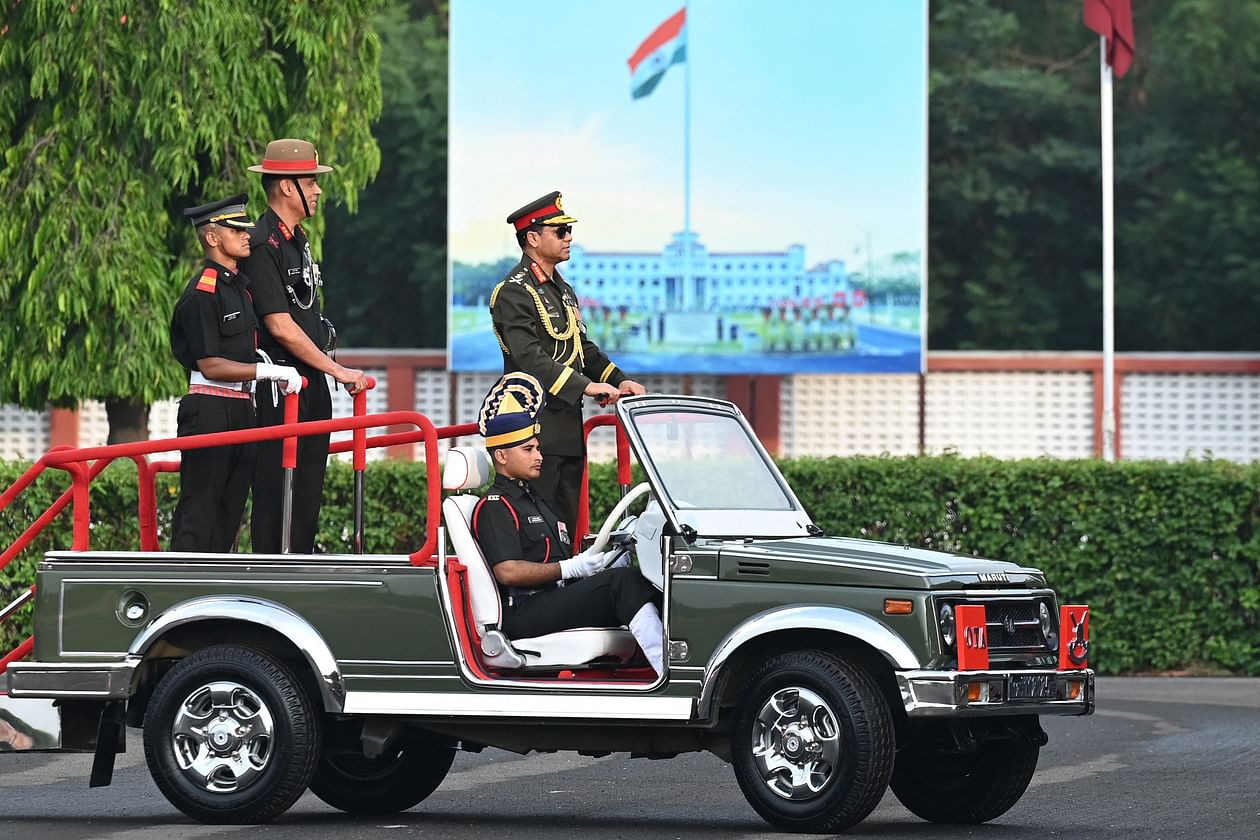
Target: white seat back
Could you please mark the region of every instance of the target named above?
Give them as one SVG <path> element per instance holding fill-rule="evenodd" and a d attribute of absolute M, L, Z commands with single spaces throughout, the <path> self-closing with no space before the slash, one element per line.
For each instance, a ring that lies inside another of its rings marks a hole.
<path fill-rule="evenodd" d="M 467 569 L 467 592 L 477 632 L 482 635 L 487 627 L 497 628 L 501 620 L 501 605 L 497 583 L 471 531 L 471 517 L 480 498 L 469 493 L 449 496 L 442 504 L 443 518 L 447 534 L 455 554 Z M 489 480 L 490 466 L 488 454 L 483 447 L 452 447 L 447 454 L 443 474 L 443 488 L 451 490 L 474 489 L 482 486 Z"/>
<path fill-rule="evenodd" d="M 445 461 L 442 479 L 443 490 L 453 491 L 478 489 L 489 481 L 491 468 L 488 451 L 481 447 L 453 447 L 448 450 Z"/>

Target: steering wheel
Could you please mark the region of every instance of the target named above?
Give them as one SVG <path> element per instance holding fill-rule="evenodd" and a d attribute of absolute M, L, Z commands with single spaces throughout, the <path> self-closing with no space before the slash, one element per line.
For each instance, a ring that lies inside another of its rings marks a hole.
<path fill-rule="evenodd" d="M 645 481 L 635 486 L 616 504 L 606 519 L 591 546 L 585 551 L 593 554 L 604 550 L 616 523 L 620 521 L 632 502 L 649 491 L 649 484 Z"/>

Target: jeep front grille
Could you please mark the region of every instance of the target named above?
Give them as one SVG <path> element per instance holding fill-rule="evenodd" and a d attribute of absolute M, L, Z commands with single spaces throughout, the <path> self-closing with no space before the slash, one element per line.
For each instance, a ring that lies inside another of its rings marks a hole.
<path fill-rule="evenodd" d="M 1015 599 L 956 598 L 944 598 L 937 601 L 937 612 L 942 604 L 947 603 L 956 608 L 961 604 L 977 604 L 985 607 L 987 642 L 990 655 L 998 655 L 1020 653 L 1042 653 L 1054 648 L 1048 644 L 1042 631 L 1039 618 L 1038 605 L 1045 599 L 1031 597 Z M 1052 624 L 1057 621 L 1057 612 L 1052 601 L 1048 603 L 1052 617 Z"/>

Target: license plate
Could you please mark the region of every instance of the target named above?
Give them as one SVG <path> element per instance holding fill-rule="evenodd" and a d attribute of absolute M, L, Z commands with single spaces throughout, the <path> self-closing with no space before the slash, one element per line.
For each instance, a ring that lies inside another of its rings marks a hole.
<path fill-rule="evenodd" d="M 1025 675 L 1011 675 L 1010 680 L 1008 698 L 1012 700 L 1053 699 L 1056 695 L 1056 679 L 1054 675 L 1042 674 L 1029 674 Z"/>

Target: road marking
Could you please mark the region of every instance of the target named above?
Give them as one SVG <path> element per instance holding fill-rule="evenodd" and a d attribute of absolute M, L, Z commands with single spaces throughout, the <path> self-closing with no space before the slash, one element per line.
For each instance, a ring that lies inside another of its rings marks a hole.
<path fill-rule="evenodd" d="M 613 756 L 601 758 L 580 756 L 575 753 L 545 753 L 507 761 L 494 761 L 466 769 L 452 771 L 437 789 L 436 794 L 464 791 L 513 779 L 525 778 L 587 768 Z M 457 755 L 455 767 L 458 767 L 459 760 Z"/>
<path fill-rule="evenodd" d="M 1153 723 L 1152 734 L 1159 736 L 1175 734 L 1191 731 L 1188 729 L 1180 726 L 1164 718 L 1136 712 L 1127 712 L 1115 710 L 1096 710 L 1095 714 L 1100 716 Z"/>
<path fill-rule="evenodd" d="M 1094 759 L 1076 764 L 1052 767 L 1038 770 L 1030 783 L 1030 788 L 1042 785 L 1076 782 L 1105 773 L 1128 768 L 1129 764 L 1119 761 L 1119 754 L 1107 754 Z"/>

